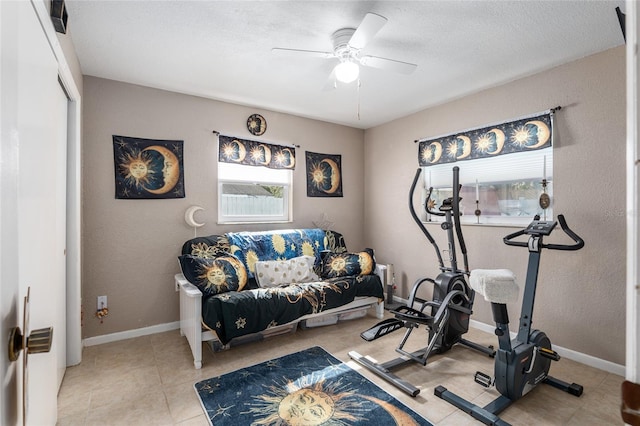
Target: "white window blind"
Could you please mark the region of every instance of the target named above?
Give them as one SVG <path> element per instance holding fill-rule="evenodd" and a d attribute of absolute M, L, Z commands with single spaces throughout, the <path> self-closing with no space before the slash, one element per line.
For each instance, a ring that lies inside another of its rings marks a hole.
<path fill-rule="evenodd" d="M 272 169 L 264 167 L 249 166 L 230 163 L 218 162 L 218 175 L 220 179 L 238 182 L 265 183 L 269 183 L 290 184 L 292 172 L 290 169 Z"/>
<path fill-rule="evenodd" d="M 519 180 L 537 179 L 542 180 L 546 163 L 546 180 L 552 180 L 553 174 L 553 147 L 543 149 L 498 156 L 493 158 L 485 158 L 441 164 L 424 168 L 425 187 L 448 188 L 452 186 L 453 167 L 458 166 L 460 170 L 460 184 L 464 186 L 476 185 L 476 180 L 481 184 L 485 182 L 505 182 Z"/>
<path fill-rule="evenodd" d="M 529 223 L 536 213 L 545 219 L 551 219 L 553 215 L 553 147 L 543 149 L 510 154 L 489 158 L 484 158 L 430 166 L 423 169 L 424 199 L 430 186 L 434 188 L 432 198 L 438 208 L 444 198 L 452 196 L 453 167 L 459 166 L 459 181 L 462 186 L 461 195 L 463 199 L 461 203 L 462 223 L 496 224 L 501 225 L 521 225 Z M 543 193 L 542 181 L 544 177 L 547 181 L 546 191 L 551 197 L 551 206 L 545 210 L 539 206 L 539 196 Z M 441 221 L 437 216 L 424 215 L 428 221 Z M 481 214 L 479 218 L 475 216 L 477 198 Z"/>

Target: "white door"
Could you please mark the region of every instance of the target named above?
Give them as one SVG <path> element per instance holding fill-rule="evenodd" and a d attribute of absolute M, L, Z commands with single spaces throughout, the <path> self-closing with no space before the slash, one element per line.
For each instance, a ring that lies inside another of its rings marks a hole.
<path fill-rule="evenodd" d="M 0 366 L 2 373 L 2 379 L 0 413 L 0 424 L 7 425 L 19 424 L 22 418 L 21 407 L 18 397 L 22 391 L 20 380 L 22 370 L 20 361 L 10 362 L 4 345 L 9 341 L 9 329 L 20 324 L 18 259 L 17 246 L 18 238 L 17 175 L 18 142 L 15 132 L 17 125 L 15 105 L 17 97 L 17 66 L 7 59 L 17 57 L 17 42 L 12 36 L 17 29 L 16 17 L 18 6 L 15 2 L 0 2 L 0 94 L 0 167 L 0 296 L 2 325 L 0 329 L 0 342 L 2 346 L 0 353 Z"/>
<path fill-rule="evenodd" d="M 0 154 L 1 177 L 0 246 L 1 265 L 2 343 L 7 342 L 7 330 L 22 323 L 22 305 L 27 288 L 31 288 L 30 330 L 54 326 L 52 350 L 48 353 L 28 356 L 27 424 L 42 425 L 55 424 L 57 416 L 57 391 L 66 360 L 64 355 L 66 330 L 65 303 L 65 269 L 66 139 L 66 120 L 67 101 L 58 82 L 58 64 L 32 4 L 28 2 L 0 2 L 0 39 L 1 47 L 0 90 L 2 94 L 0 105 L 2 147 Z M 2 390 L 2 424 L 18 424 L 22 422 L 20 395 L 21 366 L 24 350 L 18 361 L 12 363 L 7 360 L 6 350 L 2 350 L 3 385 Z"/>

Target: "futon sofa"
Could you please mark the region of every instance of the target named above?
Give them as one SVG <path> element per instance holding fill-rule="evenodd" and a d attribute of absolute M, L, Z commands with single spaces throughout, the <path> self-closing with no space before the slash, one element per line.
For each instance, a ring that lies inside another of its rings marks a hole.
<path fill-rule="evenodd" d="M 373 249 L 368 249 L 358 252 L 349 252 L 340 233 L 318 229 L 289 229 L 260 232 L 233 232 L 190 239 L 184 243 L 179 258 L 181 273 L 175 276 L 176 286 L 180 293 L 180 333 L 187 337 L 193 354 L 195 368 L 202 367 L 202 343 L 207 342 L 213 351 L 229 349 L 233 345 L 293 331 L 300 325 L 306 327 L 334 324 L 340 321 L 364 316 L 370 308 L 380 320 L 383 316 L 383 309 L 385 265 L 376 265 Z"/>

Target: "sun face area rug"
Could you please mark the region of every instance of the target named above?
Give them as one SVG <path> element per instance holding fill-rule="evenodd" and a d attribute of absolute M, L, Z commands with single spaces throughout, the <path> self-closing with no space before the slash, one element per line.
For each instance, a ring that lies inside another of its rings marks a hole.
<path fill-rule="evenodd" d="M 319 347 L 313 347 L 305 350 L 219 376 L 198 382 L 194 386 L 211 425 L 295 426 L 396 425 L 433 425 L 425 419 L 350 367 Z"/>

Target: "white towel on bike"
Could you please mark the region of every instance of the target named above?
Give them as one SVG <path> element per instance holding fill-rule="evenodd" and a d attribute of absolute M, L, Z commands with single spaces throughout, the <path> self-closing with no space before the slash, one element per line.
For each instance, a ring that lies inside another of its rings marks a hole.
<path fill-rule="evenodd" d="M 515 275 L 511 270 L 505 269 L 473 269 L 470 274 L 470 282 L 471 286 L 477 293 L 482 294 L 487 301 L 494 303 L 498 303 L 507 304 L 505 303 L 516 301 L 518 296 L 519 290 Z"/>

